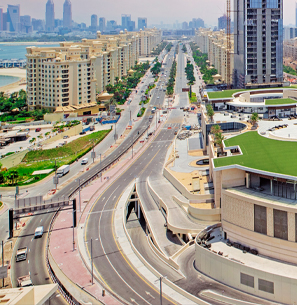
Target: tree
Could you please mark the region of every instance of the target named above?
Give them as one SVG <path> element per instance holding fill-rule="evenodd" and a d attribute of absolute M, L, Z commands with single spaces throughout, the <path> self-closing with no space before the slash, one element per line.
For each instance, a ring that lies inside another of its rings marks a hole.
<path fill-rule="evenodd" d="M 4 184 L 6 179 L 6 178 L 3 172 L 0 172 L 0 184 Z"/>
<path fill-rule="evenodd" d="M 224 135 L 220 132 L 216 134 L 214 143 L 220 147 L 221 153 L 223 156 L 224 148 L 224 144 L 223 142 L 225 138 Z"/>
<path fill-rule="evenodd" d="M 259 117 L 258 113 L 253 113 L 250 120 L 251 120 L 252 125 L 254 125 L 258 122 L 259 118 Z"/>
<path fill-rule="evenodd" d="M 211 104 L 208 104 L 206 108 L 207 112 L 207 116 L 209 117 L 212 122 L 213 120 L 214 112 L 213 108 Z"/>
<path fill-rule="evenodd" d="M 214 135 L 216 138 L 216 135 L 222 132 L 220 125 L 216 124 L 218 125 L 213 125 L 211 128 L 211 129 L 210 133 Z"/>
<path fill-rule="evenodd" d="M 11 171 L 10 171 L 8 175 L 8 179 L 10 180 L 12 185 L 14 185 L 16 183 L 19 176 L 18 171 L 14 170 L 13 170 Z"/>
<path fill-rule="evenodd" d="M 41 135 L 39 135 L 37 136 L 39 140 L 43 139 L 43 136 Z"/>
<path fill-rule="evenodd" d="M 45 135 L 47 138 L 50 134 L 50 132 L 46 132 Z"/>
<path fill-rule="evenodd" d="M 33 139 L 30 139 L 29 143 L 32 144 L 36 141 L 36 138 L 31 138 Z"/>

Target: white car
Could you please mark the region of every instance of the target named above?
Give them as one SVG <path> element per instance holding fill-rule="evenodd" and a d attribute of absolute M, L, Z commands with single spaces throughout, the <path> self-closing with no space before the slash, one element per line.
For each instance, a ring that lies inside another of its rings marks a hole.
<path fill-rule="evenodd" d="M 159 96 L 156 98 L 159 99 Z"/>
<path fill-rule="evenodd" d="M 44 233 L 44 229 L 43 226 L 40 226 L 36 228 L 34 238 L 42 237 L 43 233 Z"/>

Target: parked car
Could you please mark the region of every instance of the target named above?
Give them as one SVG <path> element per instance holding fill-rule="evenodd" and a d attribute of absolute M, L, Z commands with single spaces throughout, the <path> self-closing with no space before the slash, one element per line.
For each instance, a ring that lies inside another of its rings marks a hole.
<path fill-rule="evenodd" d="M 87 132 L 83 131 L 79 133 L 81 135 L 85 135 L 86 133 Z"/>
<path fill-rule="evenodd" d="M 62 137 L 64 138 L 62 139 L 65 139 L 70 138 L 68 137 L 70 136 L 66 135 Z"/>
<path fill-rule="evenodd" d="M 37 128 L 36 127 L 35 132 L 40 132 L 41 130 L 41 128 Z"/>

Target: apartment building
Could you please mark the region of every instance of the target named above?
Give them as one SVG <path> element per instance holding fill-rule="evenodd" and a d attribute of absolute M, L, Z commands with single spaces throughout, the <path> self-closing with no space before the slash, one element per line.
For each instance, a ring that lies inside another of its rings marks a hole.
<path fill-rule="evenodd" d="M 234 47 L 234 64 L 235 68 L 234 73 L 234 86 L 239 88 L 250 87 L 265 87 L 282 85 L 283 79 L 283 68 L 282 64 L 283 54 L 283 0 L 246 0 L 240 1 L 234 0 L 234 40 L 235 38 Z"/>
<path fill-rule="evenodd" d="M 200 29 L 196 31 L 195 36 L 195 41 L 202 53 L 208 54 L 208 58 L 211 66 L 218 70 L 218 74 L 221 75 L 221 80 L 226 83 L 227 77 L 227 38 L 226 34 L 224 30 L 218 31 L 213 31 L 209 29 L 200 28 Z M 231 50 L 230 73 L 231 76 L 234 69 L 233 50 L 234 46 L 233 43 L 233 39 L 231 39 Z"/>
<path fill-rule="evenodd" d="M 101 32 L 97 32 L 97 39 L 83 39 L 80 43 L 64 42 L 60 43 L 60 47 L 27 47 L 27 99 L 28 105 L 31 110 L 44 108 L 48 109 L 52 112 L 58 107 L 62 107 L 90 103 L 96 101 L 96 92 L 103 92 L 108 84 L 114 85 L 115 79 L 124 77 L 138 60 L 139 56 L 146 56 L 161 40 L 161 32 L 156 30 L 148 30 L 146 35 L 140 33 L 122 32 L 118 35 L 101 35 Z M 145 36 L 150 37 L 148 45 L 142 53 L 142 49 L 139 47 L 140 41 L 145 40 Z"/>

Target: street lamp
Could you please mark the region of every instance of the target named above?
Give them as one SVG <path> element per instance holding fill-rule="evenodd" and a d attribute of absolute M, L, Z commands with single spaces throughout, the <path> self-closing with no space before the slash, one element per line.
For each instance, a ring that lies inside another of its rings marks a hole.
<path fill-rule="evenodd" d="M 163 279 L 167 279 L 167 276 L 163 276 L 161 275 L 159 279 L 154 282 L 160 281 L 160 305 L 162 305 L 162 281 Z"/>
<path fill-rule="evenodd" d="M 91 280 L 92 286 L 94 282 L 93 279 L 94 278 L 93 271 L 93 238 L 90 239 L 91 255 Z M 97 239 L 94 240 L 98 241 L 98 237 Z M 88 243 L 88 241 L 84 242 L 87 243 Z"/>

